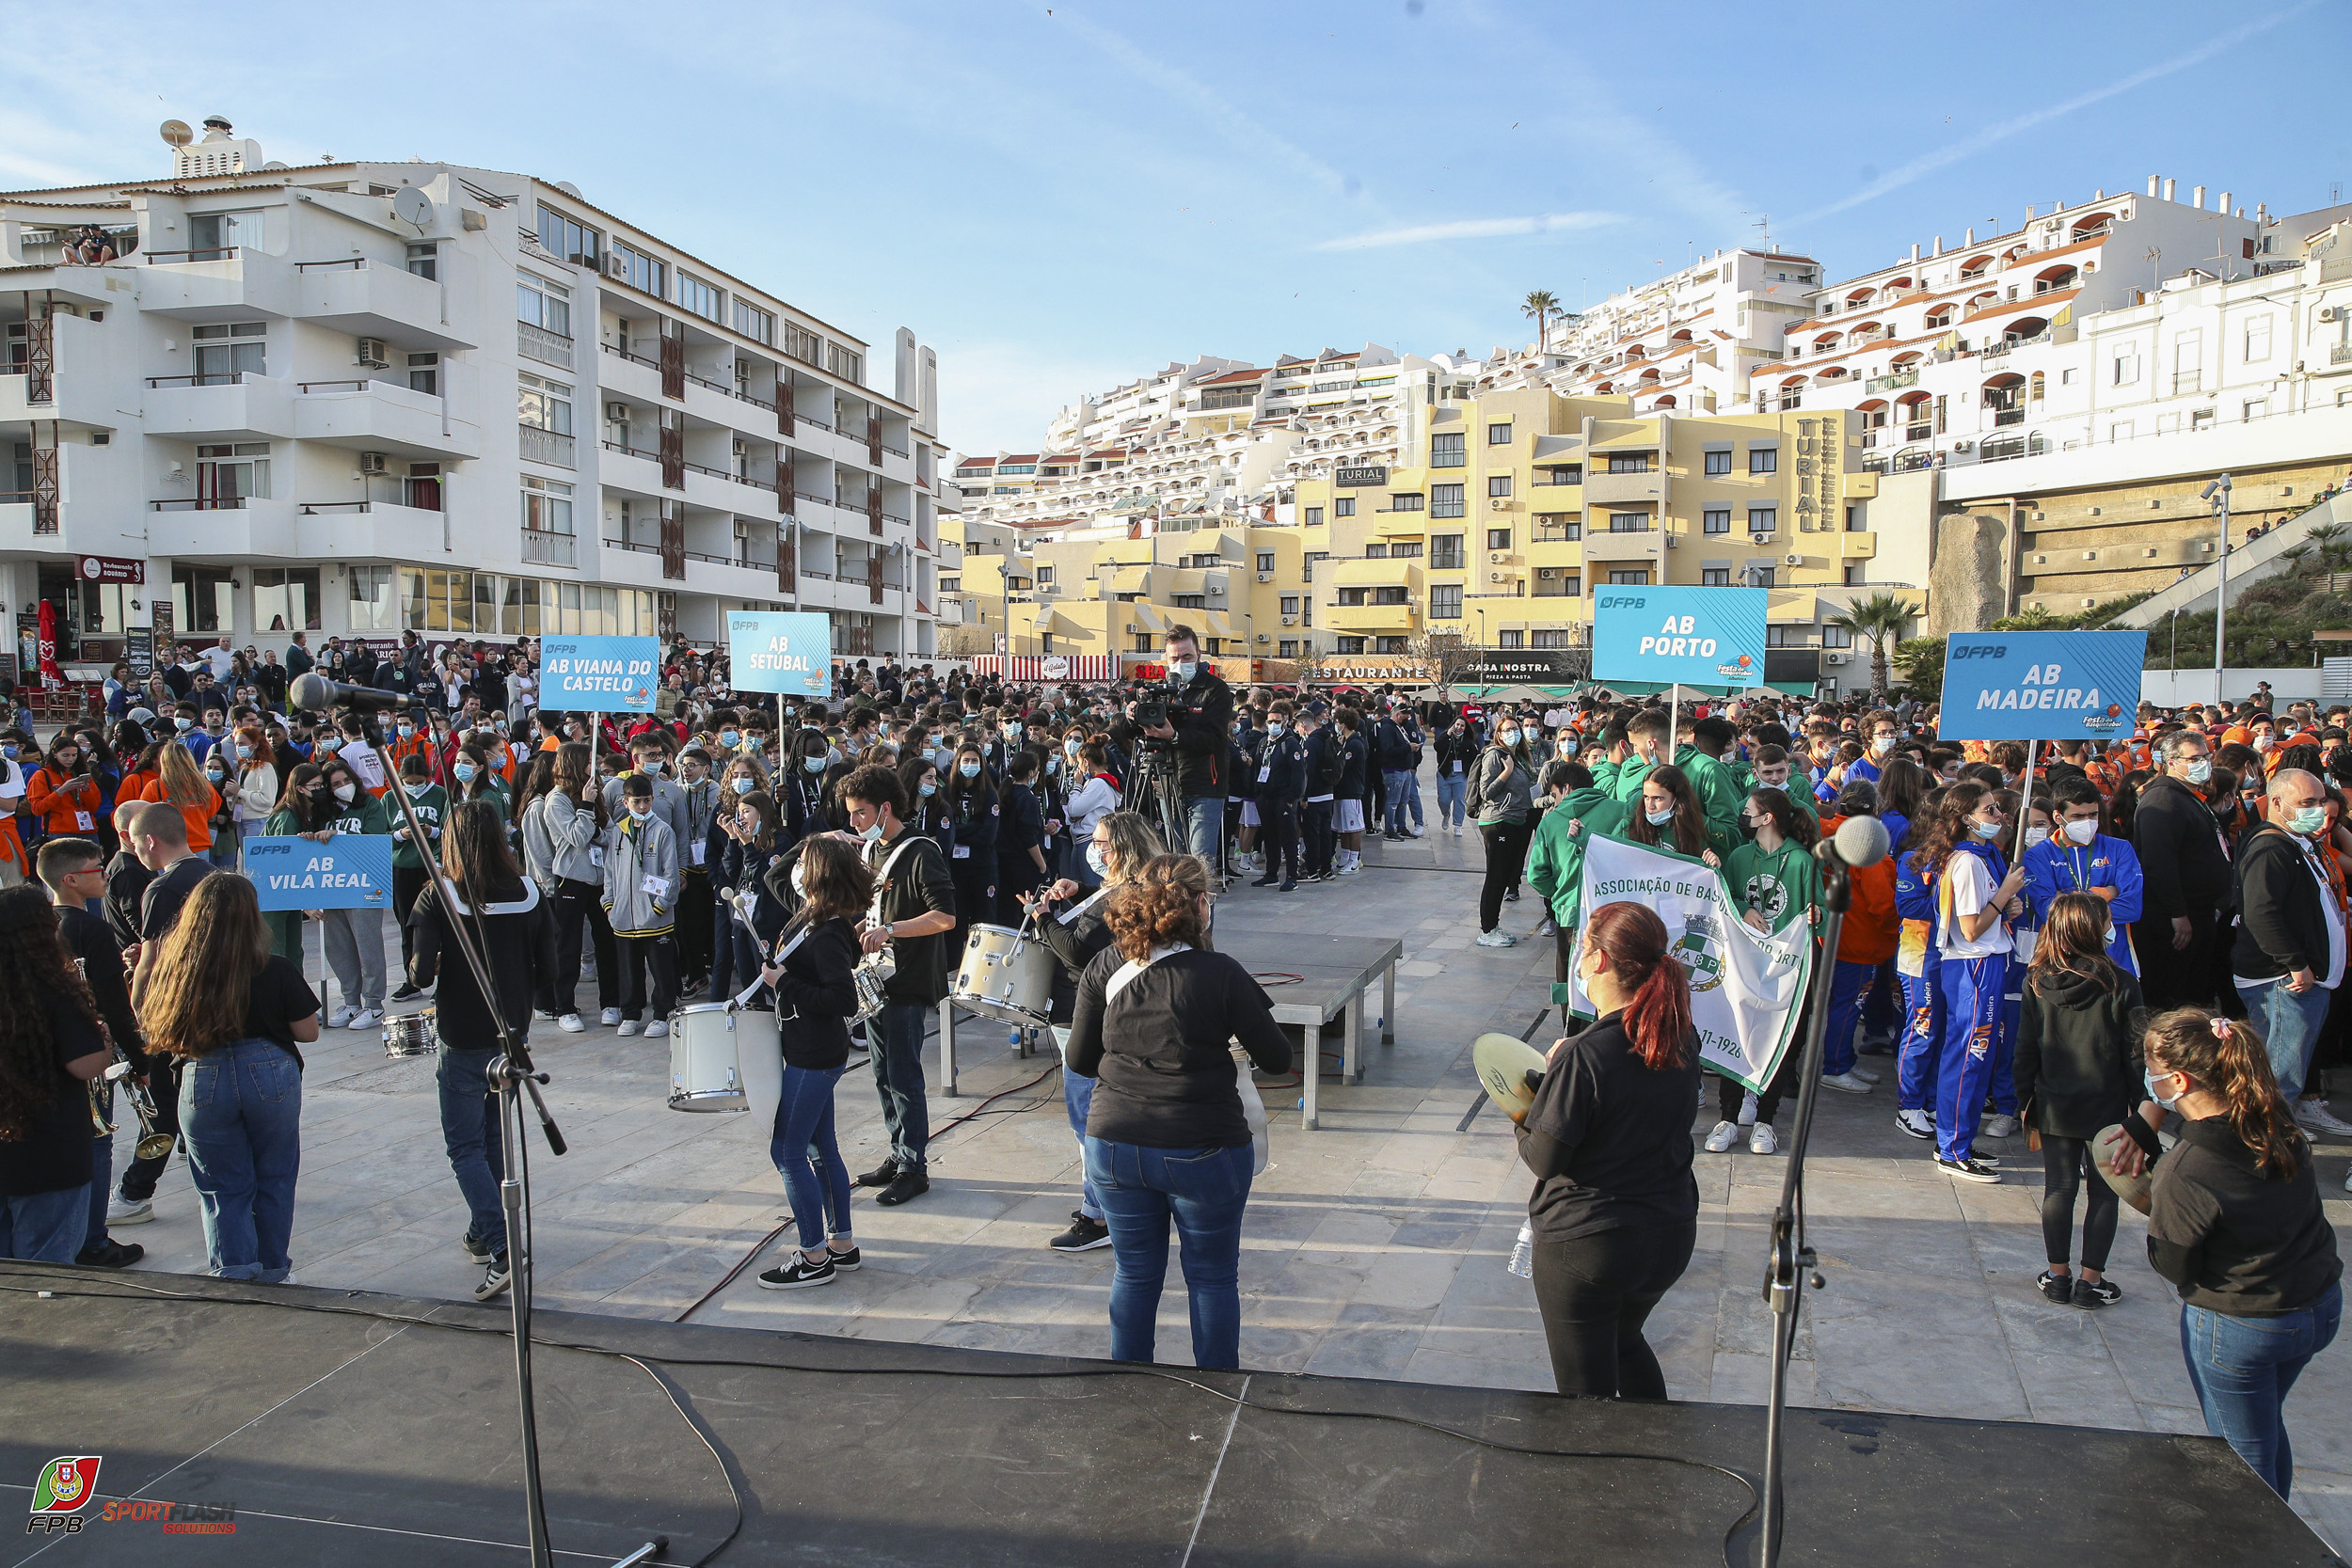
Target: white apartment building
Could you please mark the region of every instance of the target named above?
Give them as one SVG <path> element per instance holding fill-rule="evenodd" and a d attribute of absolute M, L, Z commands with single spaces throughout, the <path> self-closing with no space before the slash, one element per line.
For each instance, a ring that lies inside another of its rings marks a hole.
<path fill-rule="evenodd" d="M 1163 370 L 1061 409 L 1049 423 L 1045 438 L 1049 449 L 1056 451 L 1084 451 L 1090 449 L 1118 446 L 1174 416 L 1188 387 L 1204 376 L 1248 368 L 1242 361 L 1204 356 L 1186 365 L 1171 361 Z"/>
<path fill-rule="evenodd" d="M 432 161 L 277 165 L 216 119 L 200 143 L 171 121 L 172 175 L 119 184 L 0 194 L 0 442 L 15 460 L 0 476 L 0 586 L 11 606 L 58 605 L 63 659 L 96 667 L 177 638 L 283 647 L 292 633 L 498 639 L 557 632 L 675 634 L 711 642 L 730 608 L 824 610 L 840 653 L 931 653 L 937 587 L 941 462 L 934 356 L 901 328 L 889 348 L 890 393 L 875 388 L 868 343 L 593 205 L 569 184 Z M 111 234 L 115 260 L 83 265 L 70 245 L 90 224 Z"/>

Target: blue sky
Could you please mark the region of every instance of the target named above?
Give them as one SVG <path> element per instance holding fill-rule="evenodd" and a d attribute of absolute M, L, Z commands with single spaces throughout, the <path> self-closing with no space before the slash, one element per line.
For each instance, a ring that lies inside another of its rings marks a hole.
<path fill-rule="evenodd" d="M 1540 286 L 1574 307 L 1762 232 L 1846 276 L 1971 224 L 2015 228 L 2027 205 L 2139 186 L 2155 172 L 2296 213 L 2352 188 L 2352 122 L 2339 112 L 2352 0 L 2260 0 L 2235 8 L 2147 0 L 2031 12 L 1835 4 L 1805 8 L 1695 3 L 1606 8 L 1467 0 L 1145 4 L 930 3 L 323 7 L 246 0 L 230 13 L 185 6 L 5 4 L 13 90 L 0 103 L 0 182 L 12 187 L 154 175 L 166 167 L 156 122 L 224 112 L 276 158 L 426 156 L 574 181 L 592 199 L 878 343 L 902 324 L 940 349 L 947 439 L 970 451 L 1029 446 L 1053 410 L 1081 393 L 1200 353 L 1257 359 L 1372 341 L 1424 354 L 1525 341 L 1518 301 Z"/>

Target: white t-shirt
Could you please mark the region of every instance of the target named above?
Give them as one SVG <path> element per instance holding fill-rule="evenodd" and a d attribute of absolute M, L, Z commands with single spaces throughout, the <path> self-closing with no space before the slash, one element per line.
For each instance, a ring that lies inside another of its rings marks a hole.
<path fill-rule="evenodd" d="M 214 679 L 217 684 L 228 681 L 233 660 L 233 651 L 216 645 L 203 651 L 202 658 L 210 668 Z"/>
<path fill-rule="evenodd" d="M 1988 865 L 1980 857 L 1957 848 L 1947 858 L 1940 881 L 1941 921 L 1941 953 L 1947 958 L 1970 959 L 2006 954 L 2012 950 L 2012 937 L 1997 917 L 1973 941 L 1961 936 L 1959 916 L 1981 914 L 1989 906 L 1994 885 Z"/>

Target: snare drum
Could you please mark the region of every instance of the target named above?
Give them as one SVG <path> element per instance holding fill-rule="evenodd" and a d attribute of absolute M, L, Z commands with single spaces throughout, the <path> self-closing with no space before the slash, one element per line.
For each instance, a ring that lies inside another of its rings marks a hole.
<path fill-rule="evenodd" d="M 1057 962 L 1050 949 L 1009 927 L 975 923 L 949 997 L 957 1006 L 1018 1026 L 1035 1026 L 1048 1022 L 1052 1002 L 1052 984 Z"/>
<path fill-rule="evenodd" d="M 728 1003 L 686 1006 L 670 1019 L 671 1088 L 667 1103 L 674 1110 L 702 1113 L 755 1111 L 772 1119 L 781 1094 L 782 1064 L 776 1017 L 772 1012 L 733 1009 Z"/>
<path fill-rule="evenodd" d="M 415 1014 L 387 1019 L 383 1026 L 383 1039 L 387 1057 L 398 1059 L 433 1054 L 438 1049 L 435 1008 L 427 1007 Z"/>

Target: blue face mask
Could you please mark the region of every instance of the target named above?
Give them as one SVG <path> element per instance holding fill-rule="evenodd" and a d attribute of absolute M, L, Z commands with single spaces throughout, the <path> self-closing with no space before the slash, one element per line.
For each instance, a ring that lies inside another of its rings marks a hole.
<path fill-rule="evenodd" d="M 1990 841 L 1997 839 L 2003 831 L 2003 825 L 1997 822 L 1990 823 L 1979 821 L 1971 821 L 1972 832 L 1980 839 Z"/>
<path fill-rule="evenodd" d="M 1100 845 L 1089 842 L 1086 854 L 1086 863 L 1098 878 L 1107 878 L 1108 873 L 1104 856 Z"/>
<path fill-rule="evenodd" d="M 882 836 L 882 828 L 878 819 L 875 823 L 861 831 L 860 837 L 869 842 L 879 841 Z"/>
<path fill-rule="evenodd" d="M 737 745 L 739 739 L 739 732 L 730 729 L 720 731 L 720 740 L 723 746 L 732 748 Z"/>
<path fill-rule="evenodd" d="M 416 728 L 414 724 L 404 723 L 397 726 L 397 733 L 404 738 L 413 736 Z"/>
<path fill-rule="evenodd" d="M 461 762 L 454 765 L 453 770 L 454 776 L 460 784 L 469 783 L 476 774 L 477 768 L 470 763 Z"/>
<path fill-rule="evenodd" d="M 754 791 L 757 786 L 757 782 L 749 776 L 739 776 L 731 781 L 732 787 L 738 795 L 746 795 Z"/>
<path fill-rule="evenodd" d="M 927 799 L 935 795 L 937 788 L 936 783 L 928 781 L 921 784 L 918 787 L 920 797 Z"/>
<path fill-rule="evenodd" d="M 2320 832 L 2326 821 L 2325 806 L 2312 805 L 2300 808 L 2294 814 L 2287 825 L 2292 832 L 2301 835 L 2312 835 Z"/>
<path fill-rule="evenodd" d="M 1662 811 L 1644 811 L 1645 819 L 1651 826 L 1661 826 L 1673 819 L 1676 811 L 1671 807 Z"/>
<path fill-rule="evenodd" d="M 2143 1082 L 2150 1098 L 2166 1110 L 2169 1111 L 2175 1108 L 2178 1099 L 2168 1099 L 2159 1094 L 2155 1086 L 2159 1077 L 2171 1077 L 2175 1074 L 2158 1074 L 2147 1071 L 2143 1076 Z"/>
<path fill-rule="evenodd" d="M 981 765 L 976 761 L 966 761 L 959 764 L 959 770 L 961 776 L 968 779 L 977 777 L 981 769 Z"/>
<path fill-rule="evenodd" d="M 803 765 L 805 771 L 813 775 L 821 774 L 828 766 L 827 760 L 820 756 L 813 756 L 805 759 Z"/>

